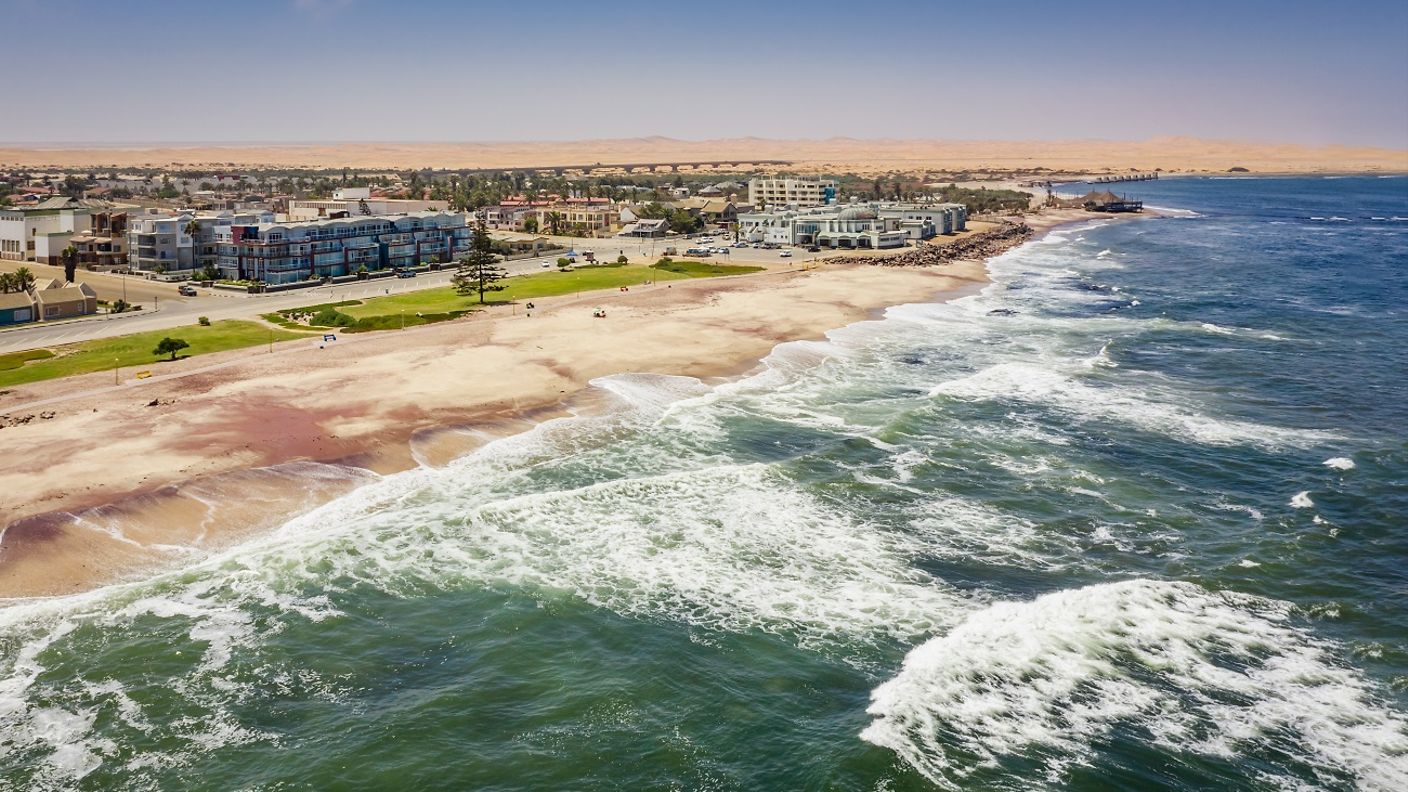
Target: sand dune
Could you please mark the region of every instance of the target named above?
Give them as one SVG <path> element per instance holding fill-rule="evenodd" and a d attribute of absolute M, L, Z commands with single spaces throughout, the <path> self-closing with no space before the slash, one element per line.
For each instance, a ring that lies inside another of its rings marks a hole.
<path fill-rule="evenodd" d="M 968 141 L 834 138 L 822 140 L 787 140 L 744 138 L 697 141 L 649 137 L 643 138 L 559 142 L 363 143 L 338 144 L 46 147 L 0 147 L 0 165 L 31 167 L 242 166 L 333 168 L 500 168 L 763 159 L 791 161 L 791 170 L 871 173 L 890 170 L 981 171 L 1028 171 L 1042 168 L 1073 173 L 1125 169 L 1218 172 L 1240 166 L 1256 172 L 1408 171 L 1408 149 L 1300 145 L 1169 137 L 1140 141 Z"/>

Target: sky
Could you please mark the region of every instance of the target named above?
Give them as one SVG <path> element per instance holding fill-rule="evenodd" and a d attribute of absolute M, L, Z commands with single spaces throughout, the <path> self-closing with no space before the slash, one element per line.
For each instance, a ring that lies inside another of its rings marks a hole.
<path fill-rule="evenodd" d="M 912 138 L 1031 140 L 1138 140 L 1166 136 L 1408 148 L 1408 2 L 1146 2 L 948 2 L 944 0 L 706 0 L 481 2 L 477 0 L 1 0 L 0 143 L 139 143 L 564 140 L 631 137 Z"/>

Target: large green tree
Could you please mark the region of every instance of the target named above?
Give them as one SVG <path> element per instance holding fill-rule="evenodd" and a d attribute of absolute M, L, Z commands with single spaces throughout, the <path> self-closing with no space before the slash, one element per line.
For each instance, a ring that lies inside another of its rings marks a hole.
<path fill-rule="evenodd" d="M 189 347 L 188 342 L 178 338 L 164 337 L 158 344 L 153 351 L 153 355 L 160 355 L 169 354 L 172 361 L 176 360 L 176 353 L 181 350 Z"/>
<path fill-rule="evenodd" d="M 485 223 L 481 220 L 476 226 L 471 242 L 471 247 L 458 261 L 458 270 L 452 281 L 458 293 L 467 296 L 477 293 L 481 304 L 485 302 L 485 293 L 500 291 L 506 287 L 500 282 L 507 277 L 507 271 L 497 264 L 498 260 Z"/>

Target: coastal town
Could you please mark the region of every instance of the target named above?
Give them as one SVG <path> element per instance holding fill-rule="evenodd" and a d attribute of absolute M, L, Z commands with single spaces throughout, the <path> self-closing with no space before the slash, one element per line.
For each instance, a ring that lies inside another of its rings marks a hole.
<path fill-rule="evenodd" d="M 1038 190 L 1019 190 L 1014 180 L 959 184 L 898 175 L 883 178 L 653 166 L 649 171 L 592 175 L 547 169 L 475 173 L 325 174 L 83 174 L 8 170 L 0 216 L 0 430 L 35 449 L 46 470 L 99 463 L 100 457 L 79 448 L 98 441 L 115 450 L 156 442 L 122 477 L 105 476 L 100 486 L 66 487 L 67 476 L 36 481 L 19 469 L 6 474 L 6 492 L 44 494 L 0 500 L 14 517 L 4 536 L 12 551 L 55 516 L 128 493 L 259 464 L 342 457 L 373 433 L 391 445 L 373 469 L 401 470 L 404 432 L 560 406 L 598 374 L 631 369 L 698 374 L 732 371 L 780 341 L 824 332 L 885 304 L 981 282 L 982 259 L 1086 211 L 1046 207 Z M 53 590 L 46 564 L 9 563 L 0 589 L 15 593 Z M 243 420 L 289 426 L 288 435 L 245 446 L 220 427 Z M 414 383 L 448 377 L 463 384 L 456 389 L 427 391 Z M 45 554 L 63 551 L 64 542 L 45 542 Z M 440 455 L 459 447 L 442 438 Z"/>
<path fill-rule="evenodd" d="M 152 310 L 165 292 L 168 308 L 215 295 L 272 295 L 303 289 L 447 271 L 470 246 L 476 227 L 487 231 L 502 262 L 531 262 L 513 268 L 516 275 L 563 256 L 574 263 L 580 246 L 591 264 L 593 246 L 635 259 L 654 257 L 783 263 L 797 255 L 834 251 L 884 251 L 927 244 L 967 232 L 969 214 L 1029 211 L 1032 194 L 1007 189 L 979 190 L 882 180 L 859 186 L 816 177 L 752 176 L 741 181 L 711 176 L 639 178 L 615 185 L 606 177 L 519 171 L 476 180 L 467 174 L 401 178 L 349 176 L 344 169 L 339 181 L 218 173 L 185 176 L 11 172 L 0 174 L 0 267 L 5 270 L 0 327 Z M 138 280 L 147 302 L 128 293 Z M 945 200 L 945 191 L 964 201 Z"/>
<path fill-rule="evenodd" d="M 1408 792 L 1408 36 L 1408 3 L 935 3 L 640 3 L 280 0 L 246 3 L 1 1 L 0 138 L 0 792 L 147 790 L 711 790 Z"/>

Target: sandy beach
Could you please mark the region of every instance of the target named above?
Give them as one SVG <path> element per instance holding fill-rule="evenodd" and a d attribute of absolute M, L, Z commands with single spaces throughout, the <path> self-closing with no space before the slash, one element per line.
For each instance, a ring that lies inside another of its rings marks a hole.
<path fill-rule="evenodd" d="M 1349 146 L 1313 146 L 1247 141 L 1168 137 L 1137 141 L 1081 140 L 1053 141 L 998 141 L 829 138 L 818 140 L 748 138 L 685 140 L 663 137 L 541 142 L 358 143 L 265 145 L 187 145 L 36 147 L 0 146 L 0 165 L 34 168 L 189 167 L 410 169 L 419 168 L 483 169 L 682 162 L 784 160 L 788 171 L 871 174 L 895 171 L 929 170 L 938 173 L 1035 173 L 1042 169 L 1064 173 L 1098 173 L 1127 170 L 1212 173 L 1239 167 L 1260 173 L 1332 172 L 1369 171 L 1408 172 L 1408 150 Z"/>
<path fill-rule="evenodd" d="M 0 470 L 0 512 L 10 516 L 0 544 L 0 597 L 33 596 L 71 592 L 180 563 L 264 530 L 375 477 L 423 464 L 442 464 L 493 437 L 513 432 L 568 409 L 591 409 L 593 378 L 630 371 L 706 378 L 738 376 L 755 367 L 778 343 L 816 337 L 898 303 L 944 299 L 971 292 L 987 281 L 984 261 L 962 261 L 935 268 L 877 268 L 860 262 L 806 269 L 782 269 L 731 278 L 671 282 L 630 290 L 540 300 L 531 318 L 520 306 L 497 306 L 472 318 L 396 331 L 344 337 L 331 344 L 299 339 L 268 349 L 231 351 L 178 362 L 155 378 L 113 384 L 112 374 L 98 373 L 18 387 L 6 396 L 8 414 L 53 414 L 3 430 L 6 446 L 26 451 Z M 1038 231 L 1087 215 L 1054 211 L 1029 219 Z M 607 319 L 592 318 L 596 306 L 607 308 Z"/>

